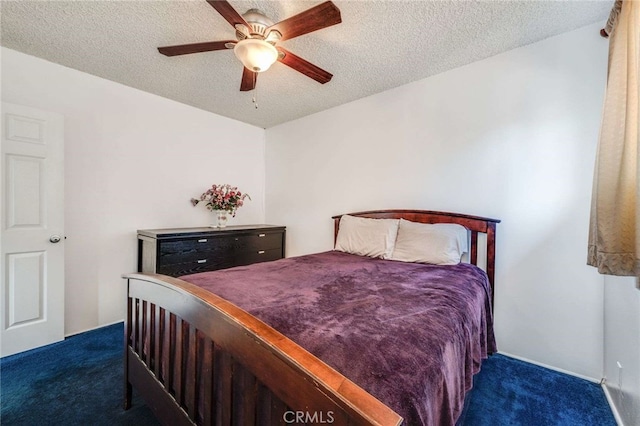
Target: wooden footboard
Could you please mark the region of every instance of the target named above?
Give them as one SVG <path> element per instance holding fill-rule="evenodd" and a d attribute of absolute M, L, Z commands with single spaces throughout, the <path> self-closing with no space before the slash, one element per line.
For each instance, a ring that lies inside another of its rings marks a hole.
<path fill-rule="evenodd" d="M 181 280 L 160 275 L 125 274 L 128 284 L 128 303 L 125 333 L 125 409 L 130 407 L 132 386 L 136 388 L 157 417 L 166 425 L 196 424 L 237 425 L 306 424 L 332 423 L 339 425 L 399 425 L 403 419 L 375 398 L 280 333 L 234 305 L 198 287 Z"/>

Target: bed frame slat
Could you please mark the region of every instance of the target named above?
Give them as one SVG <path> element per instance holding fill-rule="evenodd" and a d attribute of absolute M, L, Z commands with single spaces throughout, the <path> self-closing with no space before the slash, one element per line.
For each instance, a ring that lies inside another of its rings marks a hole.
<path fill-rule="evenodd" d="M 214 376 L 215 404 L 215 425 L 230 425 L 232 408 L 232 385 L 233 363 L 229 355 L 222 350 L 219 346 L 214 345 L 215 361 Z"/>
<path fill-rule="evenodd" d="M 173 386 L 172 390 L 179 405 L 183 405 L 183 359 L 182 352 L 184 343 L 183 336 L 183 330 L 182 319 L 176 316 L 175 321 L 175 329 L 173 345 L 173 351 L 174 355 L 173 357 L 174 373 L 172 382 Z"/>
<path fill-rule="evenodd" d="M 494 286 L 495 276 L 495 262 L 496 228 L 496 222 L 493 223 L 489 224 L 487 232 L 487 270 L 486 270 L 491 287 L 492 290 L 491 295 L 491 303 L 493 307 L 495 296 Z"/>
<path fill-rule="evenodd" d="M 285 424 L 284 421 L 284 415 L 286 411 L 290 411 L 290 409 L 281 399 L 277 398 L 274 394 L 270 392 L 271 396 L 271 417 L 269 425 L 281 425 Z"/>
<path fill-rule="evenodd" d="M 130 347 L 133 347 L 133 343 L 131 334 L 136 329 L 132 321 L 133 317 L 132 309 L 133 302 L 131 297 L 127 297 L 127 307 L 126 320 L 124 332 L 124 353 L 123 359 L 125 360 L 124 365 L 124 392 L 123 390 L 124 396 L 123 406 L 126 411 L 131 407 L 132 397 L 132 386 L 128 379 L 129 375 L 129 368 L 128 358 Z"/>
<path fill-rule="evenodd" d="M 477 248 L 478 242 L 478 232 L 476 231 L 471 231 L 471 237 L 470 258 L 470 263 L 477 265 L 477 256 L 478 252 Z"/>
<path fill-rule="evenodd" d="M 140 299 L 136 298 L 133 306 L 135 319 L 133 331 L 132 336 L 134 350 L 137 352 L 139 347 L 138 340 L 139 342 L 140 326 Z"/>
<path fill-rule="evenodd" d="M 201 357 L 200 370 L 199 407 L 200 417 L 202 424 L 208 425 L 212 423 L 212 405 L 210 396 L 213 394 L 213 349 L 211 340 L 199 331 L 198 332 L 198 339 L 200 343 L 201 351 Z"/>
<path fill-rule="evenodd" d="M 160 378 L 160 369 L 161 359 L 160 355 L 161 347 L 160 343 L 162 339 L 161 327 L 160 314 L 160 308 L 152 303 L 151 308 L 153 314 L 152 319 L 152 329 L 153 331 L 151 335 L 152 341 L 152 355 L 151 353 L 152 367 L 153 371 L 156 378 Z"/>
<path fill-rule="evenodd" d="M 162 342 L 163 347 L 162 352 L 161 381 L 164 385 L 166 391 L 169 392 L 171 380 L 170 377 L 172 376 L 171 359 L 171 315 L 164 309 L 162 309 L 164 326 Z"/>
<path fill-rule="evenodd" d="M 232 424 L 241 425 L 251 425 L 255 424 L 256 401 L 256 395 L 257 391 L 256 386 L 256 378 L 240 363 L 234 362 L 233 372 L 234 371 L 232 380 L 233 384 L 232 413 Z"/>
<path fill-rule="evenodd" d="M 141 303 L 142 315 L 142 320 L 140 337 L 139 348 L 139 354 L 143 362 L 148 366 L 149 338 L 149 325 L 148 304 L 147 300 Z"/>
<path fill-rule="evenodd" d="M 188 350 L 184 351 L 186 361 L 185 372 L 185 391 L 185 402 L 186 410 L 191 420 L 195 421 L 197 417 L 196 406 L 197 408 L 197 390 L 199 383 L 198 376 L 196 372 L 197 356 L 199 349 L 197 345 L 195 328 L 186 323 L 187 331 L 186 331 Z"/>
<path fill-rule="evenodd" d="M 268 422 L 271 418 L 271 394 L 269 390 L 261 383 L 257 383 L 256 410 L 256 426 L 269 426 Z"/>

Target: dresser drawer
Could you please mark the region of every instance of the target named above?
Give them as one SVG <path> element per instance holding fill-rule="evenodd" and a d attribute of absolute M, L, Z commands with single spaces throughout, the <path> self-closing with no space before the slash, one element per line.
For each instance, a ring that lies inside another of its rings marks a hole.
<path fill-rule="evenodd" d="M 245 236 L 243 240 L 243 248 L 259 250 L 268 250 L 273 249 L 282 248 L 282 233 L 277 233 L 260 232 Z"/>
<path fill-rule="evenodd" d="M 239 265 L 245 265 L 262 262 L 269 261 L 277 260 L 282 258 L 282 251 L 279 247 L 274 249 L 262 250 L 255 250 L 247 252 L 238 258 Z"/>
<path fill-rule="evenodd" d="M 282 249 L 282 233 L 275 233 L 259 232 L 246 235 L 236 235 L 223 237 L 201 238 L 195 238 L 172 241 L 164 241 L 160 243 L 158 262 L 162 265 L 167 265 L 197 261 L 208 258 L 217 257 L 224 258 L 249 253 L 277 249 Z"/>
<path fill-rule="evenodd" d="M 196 262 L 191 262 L 189 263 L 180 263 L 168 265 L 163 265 L 158 268 L 157 273 L 170 276 L 176 277 L 201 272 L 205 272 L 209 270 L 209 265 L 203 264 L 199 264 Z"/>
<path fill-rule="evenodd" d="M 166 265 L 191 262 L 210 257 L 227 256 L 234 252 L 238 244 L 236 241 L 226 238 L 212 237 L 214 238 L 203 238 L 187 239 L 171 241 L 164 241 L 160 242 L 158 253 L 158 261 L 160 265 Z"/>
<path fill-rule="evenodd" d="M 220 256 L 215 258 L 207 258 L 189 262 L 160 265 L 158 268 L 158 273 L 171 276 L 177 276 L 228 268 L 237 266 L 237 260 L 231 257 L 221 258 Z"/>
<path fill-rule="evenodd" d="M 238 252 L 242 252 L 258 250 L 267 250 L 279 248 L 282 248 L 283 242 L 283 233 L 255 232 L 257 233 L 235 235 L 229 238 L 223 245 L 229 249 Z"/>

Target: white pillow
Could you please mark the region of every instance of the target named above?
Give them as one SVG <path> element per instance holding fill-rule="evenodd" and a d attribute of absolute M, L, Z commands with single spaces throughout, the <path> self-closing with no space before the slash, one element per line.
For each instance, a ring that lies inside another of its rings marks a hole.
<path fill-rule="evenodd" d="M 358 255 L 388 259 L 393 252 L 395 242 L 398 230 L 399 220 L 395 219 L 377 219 L 363 218 L 346 215 L 341 217 L 335 248 L 336 250 Z"/>
<path fill-rule="evenodd" d="M 412 222 L 401 219 L 399 226 L 397 238 L 391 260 L 395 260 L 407 262 L 427 263 L 441 265 L 451 265 L 460 263 L 462 254 L 468 251 L 468 236 L 466 227 L 455 224 L 427 224 Z"/>

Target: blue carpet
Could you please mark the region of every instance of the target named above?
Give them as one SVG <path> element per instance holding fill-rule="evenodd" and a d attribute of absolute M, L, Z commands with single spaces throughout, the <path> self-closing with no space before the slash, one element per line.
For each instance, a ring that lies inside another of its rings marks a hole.
<path fill-rule="evenodd" d="M 123 325 L 120 323 L 70 337 L 62 342 L 12 356 L 0 359 L 0 424 L 5 425 L 153 425 L 157 424 L 150 411 L 134 391 L 133 407 L 127 411 L 122 410 L 123 394 L 123 370 L 122 366 L 123 340 Z M 482 371 L 474 378 L 474 387 L 468 395 L 458 426 L 510 425 L 615 426 L 615 421 L 599 385 L 500 355 L 495 355 L 483 362 Z"/>
<path fill-rule="evenodd" d="M 123 411 L 123 324 L 119 323 L 70 337 L 61 342 L 0 359 L 0 424 L 6 425 L 158 425 L 151 412 L 136 394 L 134 398 L 134 406 L 128 411 Z"/>
<path fill-rule="evenodd" d="M 458 426 L 466 425 L 479 426 L 510 425 L 604 426 L 617 425 L 600 384 L 591 382 L 508 357 L 497 354 L 483 361 L 480 373 L 475 376 L 473 389 L 467 395 L 463 412 L 458 422 Z"/>

